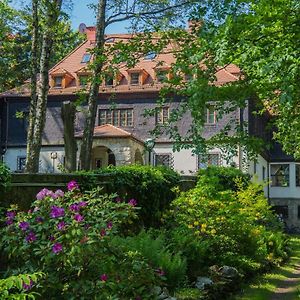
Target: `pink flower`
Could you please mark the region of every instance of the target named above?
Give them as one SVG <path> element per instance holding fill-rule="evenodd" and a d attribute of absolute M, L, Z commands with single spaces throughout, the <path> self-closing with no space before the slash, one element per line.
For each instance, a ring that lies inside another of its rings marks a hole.
<path fill-rule="evenodd" d="M 101 229 L 100 233 L 101 237 L 104 237 L 106 234 L 106 230 L 105 229 Z"/>
<path fill-rule="evenodd" d="M 117 197 L 115 200 L 116 203 L 120 203 L 122 201 L 120 197 Z"/>
<path fill-rule="evenodd" d="M 65 214 L 64 208 L 56 206 L 52 206 L 51 209 L 50 217 L 52 218 L 56 218 L 63 217 Z"/>
<path fill-rule="evenodd" d="M 28 290 L 30 290 L 33 286 L 34 283 L 31 279 L 29 284 L 26 284 L 24 281 L 22 285 L 23 287 L 23 289 Z"/>
<path fill-rule="evenodd" d="M 79 189 L 79 187 L 78 183 L 74 180 L 70 181 L 67 185 L 68 192 L 69 191 L 71 191 L 75 189 Z"/>
<path fill-rule="evenodd" d="M 57 198 L 61 198 L 64 197 L 64 192 L 62 190 L 58 189 L 59 190 L 56 190 L 55 194 Z"/>
<path fill-rule="evenodd" d="M 57 224 L 57 229 L 60 230 L 64 230 L 66 225 L 64 221 L 62 221 Z"/>
<path fill-rule="evenodd" d="M 108 278 L 107 274 L 103 274 L 100 276 L 100 280 L 103 282 L 105 282 L 109 279 Z"/>
<path fill-rule="evenodd" d="M 80 222 L 84 220 L 84 217 L 83 216 L 79 214 L 75 214 L 74 216 L 74 220 L 78 222 Z"/>
<path fill-rule="evenodd" d="M 158 268 L 156 271 L 159 276 L 164 276 L 165 274 L 166 273 L 162 270 L 164 269 Z"/>
<path fill-rule="evenodd" d="M 133 199 L 132 199 L 130 200 L 129 200 L 128 204 L 133 207 L 137 205 L 137 200 Z"/>
<path fill-rule="evenodd" d="M 42 200 L 46 197 L 50 195 L 49 194 L 51 191 L 45 188 L 43 189 L 36 195 L 36 199 L 38 200 Z"/>
<path fill-rule="evenodd" d="M 58 243 L 55 243 L 52 247 L 53 254 L 54 253 L 56 254 L 62 251 L 63 249 L 62 244 Z"/>
<path fill-rule="evenodd" d="M 113 224 L 110 220 L 107 224 L 107 229 L 111 229 L 113 225 Z"/>

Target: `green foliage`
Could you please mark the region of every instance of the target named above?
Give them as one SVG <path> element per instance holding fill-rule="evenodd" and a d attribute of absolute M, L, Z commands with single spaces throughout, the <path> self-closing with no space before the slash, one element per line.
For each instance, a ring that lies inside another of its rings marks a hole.
<path fill-rule="evenodd" d="M 126 239 L 118 237 L 114 238 L 114 243 L 121 246 L 130 251 L 137 251 L 148 261 L 150 265 L 155 266 L 165 276 L 168 289 L 173 290 L 177 287 L 179 287 L 183 284 L 185 280 L 186 268 L 186 259 L 182 256 L 180 252 L 173 253 L 169 250 L 164 234 L 161 232 L 151 232 L 141 231 L 138 235 L 131 237 L 127 237 Z"/>
<path fill-rule="evenodd" d="M 176 194 L 172 189 L 178 185 L 180 177 L 178 173 L 170 169 L 162 167 L 155 167 L 135 165 L 129 166 L 111 166 L 97 170 L 92 173 L 79 173 L 84 176 L 83 182 L 87 183 L 89 188 L 97 181 L 93 174 L 97 174 L 108 175 L 107 180 L 107 193 L 118 193 L 118 196 L 122 199 L 128 200 L 133 198 L 137 200 L 138 204 L 141 208 L 139 214 L 141 222 L 147 227 L 152 226 L 158 226 L 160 222 L 162 211 L 167 208 L 170 202 L 175 198 Z"/>
<path fill-rule="evenodd" d="M 245 189 L 240 186 L 238 191 L 220 190 L 216 184 L 216 177 L 206 177 L 204 186 L 200 179 L 195 189 L 184 193 L 172 203 L 172 208 L 166 216 L 166 225 L 172 232 L 173 247 L 183 252 L 187 259 L 189 275 L 192 279 L 200 274 L 207 271 L 209 266 L 216 265 L 229 265 L 238 268 L 241 273 L 247 274 L 264 266 L 266 262 L 273 264 L 280 262 L 286 257 L 285 239 L 282 233 L 282 226 L 272 212 L 265 198 L 261 187 L 250 183 Z"/>
<path fill-rule="evenodd" d="M 2 163 L 0 163 L 0 192 L 4 192 L 4 191 L 9 185 L 11 181 L 11 176 L 9 168 L 4 164 Z"/>
<path fill-rule="evenodd" d="M 204 299 L 204 295 L 203 294 L 199 289 L 195 288 L 184 288 L 177 291 L 176 290 L 175 297 L 179 300 L 197 300 Z"/>
<path fill-rule="evenodd" d="M 199 185 L 206 185 L 206 180 L 211 181 L 214 177 L 214 183 L 215 187 L 220 191 L 231 190 L 236 191 L 240 186 L 245 187 L 249 184 L 250 180 L 250 175 L 244 173 L 238 169 L 233 167 L 222 167 L 210 166 L 205 169 L 201 169 L 198 173 L 199 179 Z"/>
<path fill-rule="evenodd" d="M 111 239 L 117 235 L 122 235 L 127 232 L 128 224 L 132 223 L 138 209 L 132 204 L 115 201 L 115 195 L 100 195 L 98 190 L 82 194 L 74 181 L 68 185 L 69 192 L 64 193 L 58 189 L 55 193 L 44 188 L 37 196 L 37 200 L 32 203 L 31 211 L 17 213 L 15 207 L 11 207 L 7 213 L 5 221 L 7 225 L 1 231 L 1 248 L 10 257 L 9 269 L 16 269 L 41 271 L 47 275 L 42 286 L 37 290 L 43 297 L 65 299 L 76 297 L 88 299 L 101 295 L 100 299 L 105 299 L 109 296 L 120 299 L 128 299 L 139 296 L 145 299 L 151 299 L 153 286 L 160 285 L 162 278 L 150 264 L 136 251 L 126 250 L 112 243 Z"/>
<path fill-rule="evenodd" d="M 7 278 L 4 279 L 0 279 L 0 296 L 2 300 L 11 299 L 22 300 L 31 299 L 35 299 L 35 295 L 38 293 L 30 292 L 34 285 L 38 283 L 38 280 L 44 277 L 44 274 L 40 272 L 37 273 L 31 274 L 20 274 L 15 276 L 11 276 Z"/>

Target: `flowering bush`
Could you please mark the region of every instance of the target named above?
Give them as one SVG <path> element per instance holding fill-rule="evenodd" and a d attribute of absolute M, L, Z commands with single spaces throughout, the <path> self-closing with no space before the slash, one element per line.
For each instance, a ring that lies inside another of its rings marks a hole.
<path fill-rule="evenodd" d="M 285 239 L 282 233 L 280 225 L 267 203 L 260 186 L 251 184 L 245 189 L 240 187 L 239 191 L 235 192 L 231 190 L 223 191 L 216 189 L 215 178 L 205 178 L 205 186 L 200 179 L 195 189 L 183 194 L 172 203 L 172 208 L 166 217 L 166 226 L 171 226 L 172 235 L 177 249 L 181 249 L 187 258 L 190 276 L 195 277 L 213 265 L 228 265 L 236 267 L 246 275 L 254 269 L 261 268 L 265 262 L 275 263 L 285 257 Z M 271 248 L 276 245 L 277 251 Z"/>
<path fill-rule="evenodd" d="M 37 198 L 28 212 L 17 212 L 16 207 L 12 206 L 8 211 L 5 218 L 6 226 L 1 233 L 2 239 L 1 244 L 4 251 L 11 257 L 10 268 L 20 268 L 25 271 L 30 270 L 43 272 L 47 275 L 42 288 L 38 290 L 44 296 L 62 299 L 75 297 L 88 299 L 98 294 L 132 297 L 151 297 L 151 286 L 161 281 L 160 277 L 137 253 L 121 250 L 117 247 L 111 245 L 110 241 L 113 236 L 124 233 L 127 225 L 137 216 L 136 200 L 132 199 L 128 203 L 116 201 L 116 195 L 100 195 L 98 189 L 84 194 L 80 192 L 78 184 L 73 181 L 68 184 L 68 190 L 65 194 L 61 189 L 54 192 L 44 188 L 37 194 Z"/>

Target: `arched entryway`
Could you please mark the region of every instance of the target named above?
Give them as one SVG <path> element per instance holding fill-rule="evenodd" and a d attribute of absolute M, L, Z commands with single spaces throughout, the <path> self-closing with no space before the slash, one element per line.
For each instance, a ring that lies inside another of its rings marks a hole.
<path fill-rule="evenodd" d="M 106 167 L 110 165 L 116 166 L 116 160 L 115 155 L 112 150 L 107 147 L 103 146 L 97 146 L 92 149 L 92 162 L 91 160 L 92 165 L 92 169 L 96 169 Z"/>

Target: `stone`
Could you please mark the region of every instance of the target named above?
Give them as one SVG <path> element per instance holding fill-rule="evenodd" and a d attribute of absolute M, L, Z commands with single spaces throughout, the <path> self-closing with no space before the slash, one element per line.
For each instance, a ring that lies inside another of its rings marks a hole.
<path fill-rule="evenodd" d="M 226 266 L 222 266 L 219 270 L 220 275 L 226 278 L 231 279 L 239 277 L 240 275 L 237 269 L 233 267 L 228 266 L 224 265 Z"/>
<path fill-rule="evenodd" d="M 196 284 L 195 282 L 195 287 L 201 290 L 203 290 L 208 286 L 212 285 L 213 283 L 213 282 L 210 278 L 206 277 L 197 277 Z"/>

